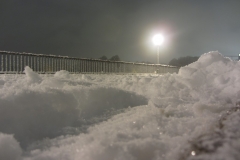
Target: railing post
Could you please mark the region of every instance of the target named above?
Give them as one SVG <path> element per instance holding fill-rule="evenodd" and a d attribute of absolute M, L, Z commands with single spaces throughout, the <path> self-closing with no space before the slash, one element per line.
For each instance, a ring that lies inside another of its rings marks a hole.
<path fill-rule="evenodd" d="M 55 61 L 55 67 L 56 65 L 55 69 L 55 72 L 59 71 L 59 60 L 57 56 L 54 57 Z"/>
<path fill-rule="evenodd" d="M 105 67 L 105 62 L 103 60 L 102 65 L 102 72 L 106 73 L 104 72 L 106 72 Z"/>
<path fill-rule="evenodd" d="M 81 74 L 83 71 L 83 60 L 81 60 L 83 59 L 79 60 L 79 68 L 80 66 L 79 71 Z"/>
<path fill-rule="evenodd" d="M 26 58 L 27 58 L 25 54 L 24 57 L 24 69 L 25 69 L 27 61 Z"/>
<path fill-rule="evenodd" d="M 78 59 L 73 60 L 75 61 L 74 64 L 74 69 L 75 67 L 74 71 L 75 69 L 74 73 L 77 73 L 79 68 L 78 65 Z"/>
<path fill-rule="evenodd" d="M 91 60 L 88 60 L 87 70 L 89 70 L 86 72 L 92 72 L 92 65 L 91 67 L 92 63 Z"/>
<path fill-rule="evenodd" d="M 4 67 L 3 69 L 4 64 L 3 63 L 4 61 L 3 60 L 4 56 L 5 55 L 1 54 L 1 70 L 3 73 L 4 69 L 3 71 Z"/>
<path fill-rule="evenodd" d="M 27 66 L 31 67 L 30 66 L 30 55 L 27 55 Z"/>
<path fill-rule="evenodd" d="M 62 58 L 59 57 L 58 59 L 59 63 L 59 71 L 62 70 Z"/>
<path fill-rule="evenodd" d="M 69 63 L 67 58 L 65 59 L 66 71 L 70 72 L 69 71 Z"/>
<path fill-rule="evenodd" d="M 87 72 L 91 72 L 91 62 L 92 61 L 88 60 L 87 71 Z"/>
<path fill-rule="evenodd" d="M 57 64 L 56 57 L 53 57 L 54 63 L 54 74 L 57 70 Z"/>
<path fill-rule="evenodd" d="M 61 70 L 65 70 L 64 64 L 65 66 L 64 62 L 64 58 L 62 58 L 61 61 Z"/>
<path fill-rule="evenodd" d="M 75 75 L 76 72 L 76 59 L 73 59 L 73 71 Z"/>
<path fill-rule="evenodd" d="M 69 61 L 69 72 L 72 73 L 72 59 L 67 60 Z"/>
<path fill-rule="evenodd" d="M 50 58 L 46 56 L 45 59 L 45 72 L 48 73 L 49 71 L 49 61 L 47 60 Z"/>
<path fill-rule="evenodd" d="M 105 62 L 105 71 L 107 74 L 108 70 L 108 62 Z"/>
<path fill-rule="evenodd" d="M 81 73 L 83 68 L 83 60 L 79 60 L 79 73 Z"/>
<path fill-rule="evenodd" d="M 96 64 L 95 68 L 96 66 L 96 73 L 100 72 L 99 71 L 99 65 L 98 61 L 95 62 Z"/>
<path fill-rule="evenodd" d="M 55 65 L 55 71 L 53 72 L 57 72 L 58 70 L 58 62 L 56 57 L 54 57 Z"/>
<path fill-rule="evenodd" d="M 52 73 L 53 71 L 52 59 L 52 55 L 50 58 L 49 56 L 49 72 Z"/>
<path fill-rule="evenodd" d="M 68 59 L 64 58 L 64 70 L 68 71 L 67 70 L 67 60 Z"/>
<path fill-rule="evenodd" d="M 82 62 L 83 66 L 82 64 L 83 68 L 83 70 L 81 71 L 85 72 L 86 62 L 86 60 L 83 60 Z"/>
<path fill-rule="evenodd" d="M 81 70 L 81 62 L 79 58 L 77 61 L 77 70 L 79 74 L 81 72 L 80 68 Z"/>
<path fill-rule="evenodd" d="M 65 65 L 64 60 L 66 59 L 62 58 L 61 63 L 61 69 L 64 70 L 65 70 Z"/>
<path fill-rule="evenodd" d="M 73 63 L 74 65 L 74 59 L 71 59 L 70 63 L 71 61 L 71 72 L 73 73 L 74 72 L 74 68 Z"/>
<path fill-rule="evenodd" d="M 97 61 L 94 61 L 94 72 L 97 73 Z"/>
<path fill-rule="evenodd" d="M 41 54 L 40 59 L 40 72 L 43 73 L 43 58 Z"/>
<path fill-rule="evenodd" d="M 100 72 L 101 74 L 102 69 L 102 65 L 101 61 L 98 61 L 98 72 Z"/>
<path fill-rule="evenodd" d="M 60 69 L 58 70 L 63 70 L 63 58 L 59 58 L 60 64 Z"/>
<path fill-rule="evenodd" d="M 56 60 L 55 57 L 52 57 L 53 61 L 53 68 L 52 72 L 54 73 L 56 68 L 56 62 L 55 64 Z"/>
<path fill-rule="evenodd" d="M 72 69 L 72 73 L 74 73 L 74 59 L 71 59 Z"/>
<path fill-rule="evenodd" d="M 9 70 L 11 73 L 12 69 L 12 55 L 10 53 L 9 58 Z"/>
<path fill-rule="evenodd" d="M 45 65 L 44 64 L 44 58 L 46 57 L 42 56 L 41 55 L 42 63 L 42 73 L 46 72 L 44 70 Z"/>
<path fill-rule="evenodd" d="M 98 61 L 98 72 L 100 72 L 101 74 L 102 70 L 102 61 Z"/>
<path fill-rule="evenodd" d="M 65 58 L 63 58 L 62 61 L 62 69 L 65 70 L 66 70 L 65 65 Z"/>
<path fill-rule="evenodd" d="M 69 59 L 67 57 L 66 61 L 67 67 L 67 71 L 70 72 Z"/>
<path fill-rule="evenodd" d="M 88 72 L 88 62 L 89 61 L 85 60 L 85 72 Z"/>
<path fill-rule="evenodd" d="M 69 64 L 69 59 L 68 58 L 66 59 L 67 71 L 70 72 L 70 70 L 69 67 L 70 69 Z"/>
<path fill-rule="evenodd" d="M 8 71 L 8 55 L 6 53 L 5 60 L 5 67 L 6 65 L 5 71 Z"/>
<path fill-rule="evenodd" d="M 86 61 L 88 62 L 87 67 L 87 72 L 91 72 L 91 61 L 90 60 Z"/>
<path fill-rule="evenodd" d="M 21 55 L 18 55 L 17 58 L 18 65 L 17 63 L 18 69 L 18 73 L 21 73 Z"/>
<path fill-rule="evenodd" d="M 73 73 L 73 59 L 70 60 L 71 68 L 71 73 Z"/>
<path fill-rule="evenodd" d="M 35 55 L 36 57 L 36 72 L 39 73 L 40 71 L 40 59 L 38 58 L 41 58 L 37 55 Z"/>
<path fill-rule="evenodd" d="M 83 69 L 83 60 L 80 59 L 79 62 L 79 66 L 78 64 L 79 69 L 79 73 L 81 73 Z"/>
<path fill-rule="evenodd" d="M 71 74 L 73 71 L 73 66 L 72 59 L 69 59 L 70 70 Z"/>
<path fill-rule="evenodd" d="M 21 53 L 20 58 L 20 62 L 21 70 L 20 68 L 21 72 L 20 70 L 21 74 L 23 70 L 23 55 Z"/>
<path fill-rule="evenodd" d="M 59 58 L 57 57 L 55 57 L 56 61 L 56 66 L 57 66 L 56 70 L 59 71 L 61 70 L 59 70 L 60 66 L 59 68 L 60 65 L 59 62 Z"/>
<path fill-rule="evenodd" d="M 35 72 L 37 72 L 37 62 L 36 58 L 37 58 L 34 54 L 33 59 L 33 66 L 32 66 Z"/>
<path fill-rule="evenodd" d="M 94 61 L 90 60 L 91 64 L 91 73 L 95 72 L 94 71 Z"/>
<path fill-rule="evenodd" d="M 42 59 L 42 66 L 43 64 L 42 72 L 45 73 L 46 72 L 45 69 L 46 64 L 45 63 L 45 56 L 43 56 Z"/>
<path fill-rule="evenodd" d="M 54 66 L 53 57 L 51 55 L 50 59 L 51 69 L 51 73 L 55 72 L 54 71 Z"/>
<path fill-rule="evenodd" d="M 31 55 L 30 58 L 30 64 L 29 64 L 31 69 L 34 70 L 33 65 L 33 55 Z"/>
<path fill-rule="evenodd" d="M 74 72 L 76 75 L 77 71 L 77 59 L 74 59 Z"/>

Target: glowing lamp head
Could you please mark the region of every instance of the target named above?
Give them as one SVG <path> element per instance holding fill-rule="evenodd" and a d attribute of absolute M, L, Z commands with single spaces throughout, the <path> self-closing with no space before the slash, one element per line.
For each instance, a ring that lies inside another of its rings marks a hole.
<path fill-rule="evenodd" d="M 154 44 L 155 45 L 159 46 L 163 43 L 164 39 L 163 35 L 159 34 L 156 34 L 153 38 L 152 40 Z"/>

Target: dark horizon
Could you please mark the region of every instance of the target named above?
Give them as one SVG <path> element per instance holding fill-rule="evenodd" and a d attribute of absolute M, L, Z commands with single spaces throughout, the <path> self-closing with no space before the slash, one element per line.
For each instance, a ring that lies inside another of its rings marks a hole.
<path fill-rule="evenodd" d="M 88 1 L 84 0 L 78 1 L 74 0 L 68 1 L 63 0 L 55 1 L 47 1 L 25 0 L 21 1 L 13 0 L 4 0 L 0 2 L 0 19 L 1 23 L 0 32 L 0 50 L 35 53 L 40 54 L 50 54 L 73 57 L 86 58 L 97 58 L 104 56 L 111 57 L 117 54 L 124 61 L 143 61 L 156 62 L 156 47 L 152 44 L 151 39 L 155 33 L 160 32 L 164 35 L 166 40 L 163 45 L 160 51 L 160 63 L 166 64 L 172 59 L 187 56 L 199 56 L 204 53 L 217 50 L 221 53 L 227 56 L 239 55 L 240 27 L 240 23 L 239 19 L 240 11 L 240 1 L 232 0 L 226 2 L 222 0 L 196 1 L 187 0 L 183 1 L 166 1 L 151 0 L 147 1 L 143 0 L 134 0 L 130 2 L 125 0 L 120 1 L 114 0 Z"/>

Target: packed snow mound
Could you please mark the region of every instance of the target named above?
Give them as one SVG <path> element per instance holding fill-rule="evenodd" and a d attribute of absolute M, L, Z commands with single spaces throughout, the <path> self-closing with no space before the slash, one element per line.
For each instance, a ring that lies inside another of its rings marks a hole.
<path fill-rule="evenodd" d="M 26 66 L 24 72 L 26 74 L 27 80 L 28 82 L 33 83 L 40 83 L 42 79 L 41 78 L 37 73 L 33 72 L 33 71 L 30 67 Z"/>
<path fill-rule="evenodd" d="M 53 77 L 62 78 L 68 79 L 70 76 L 68 71 L 62 70 L 57 72 L 53 75 L 55 76 Z"/>
<path fill-rule="evenodd" d="M 202 55 L 197 62 L 191 64 L 185 67 L 180 68 L 179 72 L 179 76 L 183 77 L 186 81 L 185 85 L 192 89 L 198 91 L 191 95 L 196 99 L 202 98 L 202 102 L 210 104 L 213 98 L 214 102 L 219 101 L 223 104 L 229 103 L 234 104 L 237 102 L 240 97 L 239 87 L 240 85 L 240 78 L 239 74 L 240 70 L 240 64 L 238 61 L 234 61 L 229 58 L 225 58 L 224 56 L 217 52 L 209 52 L 209 53 Z M 211 90 L 205 93 L 204 95 L 198 92 L 202 90 Z M 223 103 L 224 100 L 227 103 Z"/>
<path fill-rule="evenodd" d="M 73 75 L 63 71 L 58 72 L 54 75 L 38 75 L 27 68 L 28 75 L 0 75 L 0 132 L 11 134 L 22 144 L 23 153 L 21 158 L 25 160 L 60 160 L 73 159 L 96 160 L 110 160 L 114 159 L 123 160 L 129 159 L 134 160 L 153 160 L 162 159 L 166 160 L 181 159 L 220 159 L 239 159 L 240 155 L 238 142 L 240 138 L 238 126 L 240 114 L 237 110 L 231 114 L 228 111 L 233 109 L 240 100 L 240 66 L 240 62 L 234 61 L 224 57 L 219 52 L 210 52 L 201 56 L 198 61 L 179 69 L 179 74 L 151 75 L 152 74 L 138 75 Z M 211 155 L 195 149 L 190 145 L 194 142 L 199 142 L 211 150 Z M 226 135 L 223 141 L 213 134 Z M 222 120 L 220 126 L 218 120 Z"/>

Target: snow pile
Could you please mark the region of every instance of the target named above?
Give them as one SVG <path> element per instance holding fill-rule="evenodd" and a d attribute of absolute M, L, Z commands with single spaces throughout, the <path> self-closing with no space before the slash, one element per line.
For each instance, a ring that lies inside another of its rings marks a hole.
<path fill-rule="evenodd" d="M 48 75 L 37 75 L 28 68 L 25 69 L 27 76 L 1 75 L 0 80 L 0 132 L 11 134 L 19 141 L 23 149 L 22 159 L 27 160 L 60 160 L 73 159 L 96 160 L 109 160 L 113 159 L 124 160 L 151 160 L 164 159 L 168 160 L 177 159 L 220 159 L 240 159 L 238 140 L 240 137 L 237 126 L 240 115 L 236 110 L 229 115 L 228 111 L 233 109 L 240 100 L 240 93 L 239 89 L 240 83 L 240 63 L 224 57 L 217 52 L 211 52 L 201 56 L 198 61 L 180 69 L 179 74 L 167 74 L 159 76 L 149 74 L 145 75 L 71 75 L 64 71 L 57 72 L 54 76 Z M 200 150 L 197 146 L 204 146 L 211 154 Z M 220 133 L 225 136 L 216 136 Z M 13 145 L 17 148 L 17 144 Z"/>
<path fill-rule="evenodd" d="M 61 78 L 66 78 L 66 79 L 70 78 L 69 72 L 64 70 L 63 70 L 56 72 L 54 75 L 54 77 Z"/>
<path fill-rule="evenodd" d="M 42 79 L 41 78 L 37 73 L 33 72 L 33 71 L 30 67 L 26 66 L 24 72 L 26 74 L 26 78 L 28 82 L 33 83 L 40 83 Z"/>

